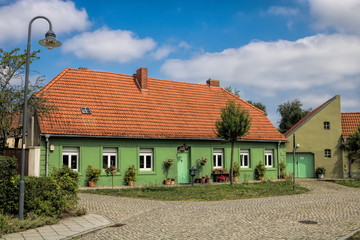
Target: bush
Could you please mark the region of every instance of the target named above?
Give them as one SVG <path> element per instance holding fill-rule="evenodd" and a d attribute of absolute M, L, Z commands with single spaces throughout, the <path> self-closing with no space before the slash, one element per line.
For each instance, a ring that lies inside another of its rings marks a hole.
<path fill-rule="evenodd" d="M 17 214 L 18 208 L 19 187 L 18 183 L 17 168 L 17 160 L 12 157 L 0 156 L 0 212 L 12 214 Z"/>

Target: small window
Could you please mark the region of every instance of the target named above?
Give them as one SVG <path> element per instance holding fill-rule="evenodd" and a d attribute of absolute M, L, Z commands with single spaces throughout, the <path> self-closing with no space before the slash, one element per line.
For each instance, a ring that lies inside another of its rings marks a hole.
<path fill-rule="evenodd" d="M 330 130 L 330 122 L 326 121 L 324 123 L 324 130 Z"/>
<path fill-rule="evenodd" d="M 240 150 L 240 164 L 241 168 L 249 168 L 250 166 L 249 161 L 250 163 L 249 154 L 249 150 Z"/>
<path fill-rule="evenodd" d="M 145 171 L 149 171 L 153 170 L 153 149 L 140 149 L 139 161 L 140 169 L 141 170 Z"/>
<path fill-rule="evenodd" d="M 265 150 L 265 167 L 269 168 L 272 167 L 273 167 L 273 150 Z"/>
<path fill-rule="evenodd" d="M 79 148 L 73 147 L 63 147 L 63 152 L 62 156 L 63 160 L 63 165 L 67 166 L 73 170 L 76 171 L 78 171 L 79 161 Z"/>
<path fill-rule="evenodd" d="M 214 149 L 213 152 L 213 167 L 216 168 L 223 168 L 223 149 Z"/>
<path fill-rule="evenodd" d="M 331 149 L 325 149 L 324 153 L 324 157 L 329 158 L 331 158 Z"/>
<path fill-rule="evenodd" d="M 117 168 L 117 149 L 115 148 L 103 148 L 103 166 L 104 170 L 106 168 L 113 167 Z"/>
<path fill-rule="evenodd" d="M 81 107 L 81 112 L 84 114 L 91 114 L 91 109 L 88 107 Z"/>

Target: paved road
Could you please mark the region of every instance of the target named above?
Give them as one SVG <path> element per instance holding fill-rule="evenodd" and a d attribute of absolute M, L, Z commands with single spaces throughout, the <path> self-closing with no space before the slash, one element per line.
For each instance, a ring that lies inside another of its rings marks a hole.
<path fill-rule="evenodd" d="M 120 225 L 116 227 L 109 227 L 83 236 L 78 239 L 337 239 L 355 230 L 360 229 L 360 189 L 350 188 L 323 181 L 311 180 L 298 180 L 300 184 L 312 190 L 308 193 L 299 195 L 213 202 L 166 202 L 134 199 L 86 194 L 80 194 L 81 204 L 87 208 L 89 213 L 97 214 L 105 216 L 115 223 Z M 317 224 L 306 224 L 298 221 L 313 221 Z"/>

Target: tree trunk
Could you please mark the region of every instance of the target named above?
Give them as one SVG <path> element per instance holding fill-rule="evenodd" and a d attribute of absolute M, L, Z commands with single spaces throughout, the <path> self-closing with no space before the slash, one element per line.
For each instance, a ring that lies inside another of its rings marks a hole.
<path fill-rule="evenodd" d="M 230 165 L 230 184 L 232 185 L 234 184 L 233 177 L 233 167 L 234 151 L 234 142 L 231 142 L 231 158 L 230 162 L 231 160 Z"/>

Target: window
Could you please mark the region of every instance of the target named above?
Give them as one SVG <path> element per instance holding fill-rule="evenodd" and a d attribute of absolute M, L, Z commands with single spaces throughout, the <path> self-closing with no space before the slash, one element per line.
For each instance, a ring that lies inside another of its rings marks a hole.
<path fill-rule="evenodd" d="M 331 158 L 331 149 L 325 149 L 324 153 L 324 157 L 329 158 Z"/>
<path fill-rule="evenodd" d="M 106 168 L 113 167 L 117 168 L 117 149 L 115 148 L 103 148 L 103 166 L 104 170 Z"/>
<path fill-rule="evenodd" d="M 154 169 L 152 169 L 153 149 L 140 149 L 140 154 L 139 158 L 140 164 L 140 170 L 150 171 Z"/>
<path fill-rule="evenodd" d="M 325 130 L 330 130 L 330 122 L 326 121 L 323 123 L 323 125 Z"/>
<path fill-rule="evenodd" d="M 79 148 L 75 147 L 63 147 L 63 156 L 62 154 L 63 160 L 63 165 L 67 166 L 73 170 L 76 171 L 78 171 L 79 161 Z"/>
<path fill-rule="evenodd" d="M 265 167 L 273 167 L 273 150 L 265 150 Z"/>
<path fill-rule="evenodd" d="M 214 149 L 213 152 L 213 164 L 214 168 L 223 168 L 223 149 Z"/>
<path fill-rule="evenodd" d="M 243 168 L 249 168 L 249 150 L 240 150 L 240 166 Z"/>

